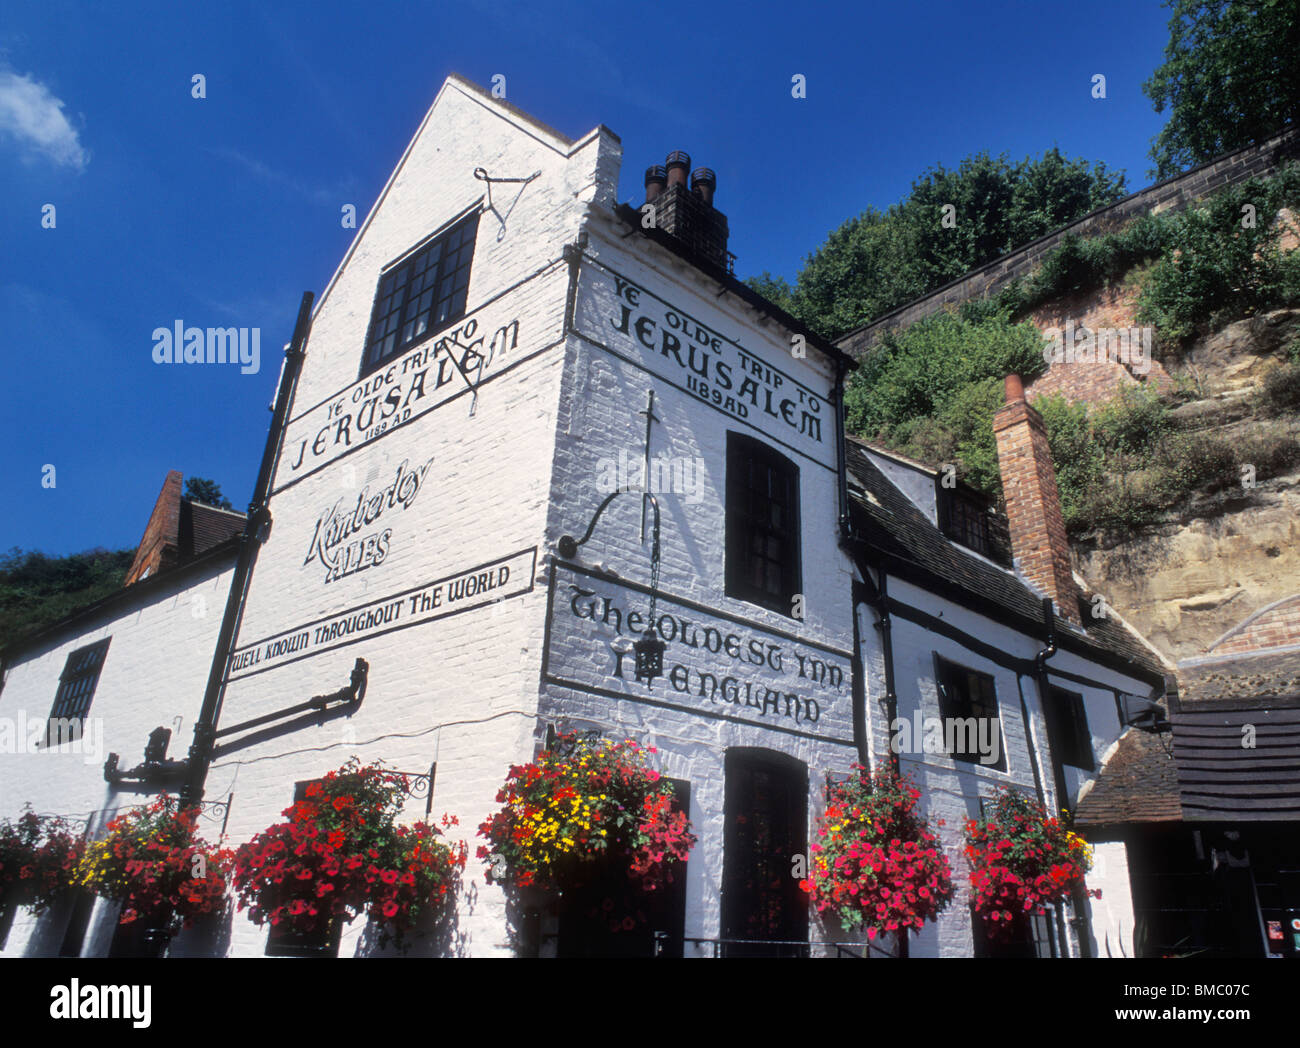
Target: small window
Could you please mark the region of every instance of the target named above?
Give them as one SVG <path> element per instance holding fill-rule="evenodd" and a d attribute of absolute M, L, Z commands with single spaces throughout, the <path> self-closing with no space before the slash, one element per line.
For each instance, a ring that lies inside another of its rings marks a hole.
<path fill-rule="evenodd" d="M 955 542 L 997 563 L 1010 567 L 1011 559 L 1006 519 L 993 512 L 986 497 L 960 483 L 955 489 L 942 487 L 942 474 L 937 478 L 936 499 L 939 527 L 943 534 Z"/>
<path fill-rule="evenodd" d="M 953 759 L 981 765 L 1004 772 L 1007 767 L 994 680 L 991 676 L 948 661 L 935 655 L 936 681 L 945 740 L 953 747 L 947 752 Z M 985 756 L 992 756 L 996 751 L 997 761 L 987 761 Z"/>
<path fill-rule="evenodd" d="M 466 307 L 467 290 L 478 222 L 477 210 L 408 257 L 385 271 L 380 277 L 362 367 L 363 374 L 380 366 L 387 360 L 463 315 Z"/>
<path fill-rule="evenodd" d="M 1048 708 L 1046 714 L 1049 742 L 1053 754 L 1065 764 L 1088 771 L 1095 770 L 1095 762 L 1087 720 L 1085 704 L 1082 695 L 1056 687 L 1050 687 Z"/>
<path fill-rule="evenodd" d="M 800 576 L 799 469 L 794 463 L 758 440 L 729 431 L 727 442 L 726 594 L 792 616 L 794 595 L 801 591 Z"/>
<path fill-rule="evenodd" d="M 47 722 L 45 746 L 81 739 L 87 714 L 90 707 L 111 638 L 107 638 L 96 643 L 76 650 L 68 656 Z"/>

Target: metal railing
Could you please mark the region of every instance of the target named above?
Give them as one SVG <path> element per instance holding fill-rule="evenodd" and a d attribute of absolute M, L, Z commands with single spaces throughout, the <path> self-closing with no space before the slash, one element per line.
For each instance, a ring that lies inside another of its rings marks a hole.
<path fill-rule="evenodd" d="M 727 947 L 748 948 L 786 948 L 792 951 L 801 951 L 801 956 L 808 957 L 807 951 L 814 947 L 823 947 L 833 949 L 835 958 L 869 959 L 873 955 L 893 959 L 893 954 L 872 943 L 813 940 L 772 940 L 740 939 L 723 937 L 709 938 L 686 936 L 679 940 L 685 945 L 710 948 L 712 958 L 723 958 Z M 655 932 L 655 956 L 663 956 L 671 938 L 667 933 Z"/>

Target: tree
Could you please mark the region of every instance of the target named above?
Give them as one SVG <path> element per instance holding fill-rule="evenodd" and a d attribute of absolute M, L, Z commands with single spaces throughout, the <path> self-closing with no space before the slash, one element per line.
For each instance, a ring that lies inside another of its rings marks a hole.
<path fill-rule="evenodd" d="M 81 608 L 120 590 L 134 557 L 134 550 L 109 551 L 99 548 L 61 557 L 52 557 L 37 551 L 24 551 L 15 547 L 0 557 L 0 649 L 6 648 L 22 637 L 60 620 Z"/>
<path fill-rule="evenodd" d="M 993 157 L 986 152 L 965 158 L 956 169 L 934 166 L 914 182 L 907 197 L 883 212 L 871 207 L 833 231 L 819 250 L 807 258 L 794 288 L 766 273 L 749 281 L 750 286 L 771 298 L 818 333 L 835 338 L 953 280 L 971 270 L 1123 196 L 1125 185 L 1123 173 L 1107 172 L 1105 165 L 1067 158 L 1056 148 L 1014 164 L 1005 155 Z"/>
<path fill-rule="evenodd" d="M 189 499 L 221 509 L 232 510 L 233 506 L 223 494 L 219 485 L 215 482 L 209 479 L 197 477 L 189 477 L 186 481 L 184 496 Z"/>
<path fill-rule="evenodd" d="M 1164 62 L 1142 86 L 1159 113 L 1169 110 L 1169 121 L 1154 140 L 1150 155 L 1157 165 L 1154 175 L 1164 178 L 1242 146 L 1263 140 L 1287 124 L 1294 124 L 1300 112 L 1300 7 L 1292 0 L 1166 0 L 1173 11 Z"/>

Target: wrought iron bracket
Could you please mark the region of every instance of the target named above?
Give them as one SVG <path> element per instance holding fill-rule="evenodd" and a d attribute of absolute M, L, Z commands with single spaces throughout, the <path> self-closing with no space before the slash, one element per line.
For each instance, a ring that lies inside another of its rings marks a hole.
<path fill-rule="evenodd" d="M 249 730 L 273 722 L 311 711 L 323 712 L 331 706 L 348 705 L 354 708 L 359 707 L 364 699 L 368 676 L 368 664 L 363 658 L 356 658 L 349 685 L 334 692 L 317 696 L 296 705 L 217 730 L 212 736 L 217 739 Z"/>
<path fill-rule="evenodd" d="M 117 753 L 111 751 L 104 765 L 104 780 L 112 785 L 117 786 L 127 783 L 136 783 L 149 786 L 162 786 L 179 785 L 189 767 L 188 760 L 167 759 L 166 753 L 172 734 L 170 729 L 159 726 L 151 732 L 145 749 L 143 762 L 128 771 L 119 770 L 120 758 Z"/>
<path fill-rule="evenodd" d="M 501 225 L 497 235 L 497 240 L 501 241 L 504 237 L 506 230 L 506 220 L 522 195 L 524 188 L 532 181 L 540 177 L 542 173 L 540 168 L 528 176 L 511 178 L 490 176 L 483 167 L 475 167 L 473 174 L 475 179 L 485 182 L 487 186 L 487 210 L 496 214 Z M 493 183 L 513 183 L 520 184 L 520 189 L 504 216 L 497 210 L 493 202 L 491 190 Z"/>

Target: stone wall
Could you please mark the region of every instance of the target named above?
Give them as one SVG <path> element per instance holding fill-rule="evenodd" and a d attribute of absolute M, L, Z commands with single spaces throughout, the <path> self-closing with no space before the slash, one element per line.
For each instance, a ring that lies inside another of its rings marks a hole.
<path fill-rule="evenodd" d="M 1289 130 L 1257 145 L 1248 146 L 1133 194 L 1112 205 L 1093 212 L 1002 257 L 977 268 L 928 295 L 906 304 L 837 340 L 840 349 L 859 357 L 887 330 L 905 327 L 947 306 L 956 306 L 969 300 L 990 297 L 1013 279 L 1027 277 L 1068 234 L 1090 236 L 1113 231 L 1137 215 L 1181 208 L 1216 191 L 1268 172 L 1300 152 L 1300 132 Z"/>

